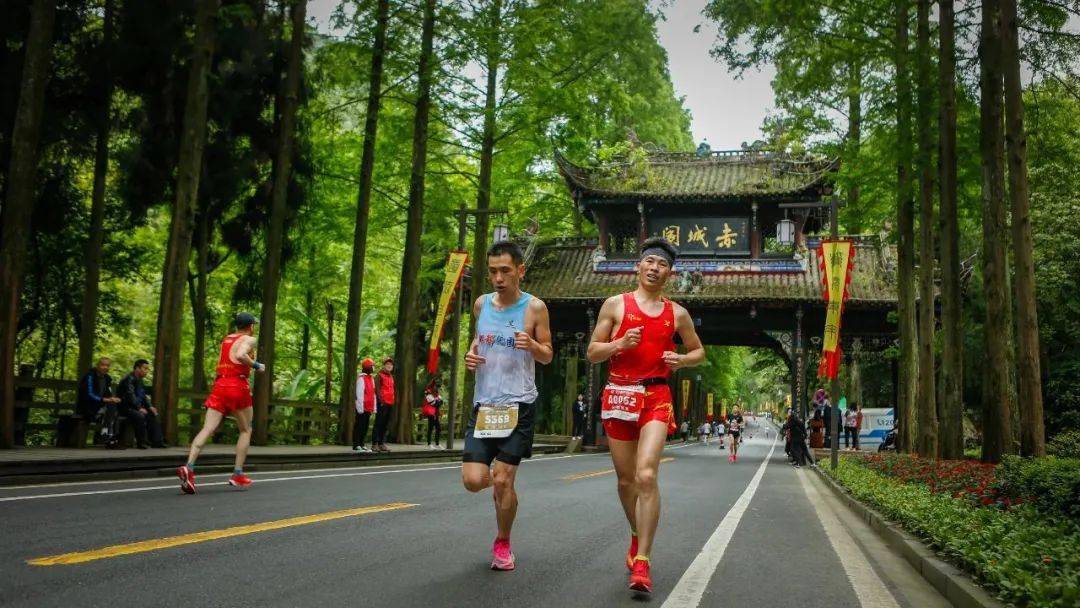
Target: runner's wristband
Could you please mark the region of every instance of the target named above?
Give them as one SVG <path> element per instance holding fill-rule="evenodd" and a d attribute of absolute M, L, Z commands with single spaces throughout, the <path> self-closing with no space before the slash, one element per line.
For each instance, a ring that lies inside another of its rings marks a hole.
<path fill-rule="evenodd" d="M 265 365 L 257 361 L 254 361 L 251 366 L 253 370 L 259 370 L 264 369 Z"/>

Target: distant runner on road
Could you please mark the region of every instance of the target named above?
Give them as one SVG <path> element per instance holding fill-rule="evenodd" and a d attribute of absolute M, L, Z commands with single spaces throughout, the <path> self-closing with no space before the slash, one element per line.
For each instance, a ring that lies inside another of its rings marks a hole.
<path fill-rule="evenodd" d="M 673 400 L 667 380 L 673 370 L 698 365 L 704 360 L 705 352 L 687 309 L 662 297 L 664 285 L 672 272 L 677 252 L 672 244 L 660 237 L 644 240 L 636 267 L 638 286 L 635 291 L 610 298 L 603 304 L 586 355 L 591 364 L 610 360 L 609 382 L 602 395 L 602 418 L 618 480 L 618 494 L 630 526 L 631 540 L 625 562 L 630 572 L 629 587 L 638 592 L 651 592 L 650 554 L 660 514 L 660 498 L 657 480 L 659 463 L 666 437 L 675 431 Z M 673 338 L 677 332 L 687 350 L 686 354 L 677 354 Z"/>
<path fill-rule="evenodd" d="M 227 482 L 234 487 L 246 488 L 253 482 L 242 471 L 250 443 L 252 427 L 252 398 L 248 381 L 249 370 L 265 371 L 265 366 L 254 359 L 256 342 L 254 335 L 256 319 L 251 313 L 241 312 L 236 315 L 235 322 L 236 331 L 222 341 L 213 389 L 205 402 L 206 414 L 203 428 L 192 441 L 187 463 L 178 468 L 177 473 L 181 483 L 181 490 L 187 494 L 195 494 L 195 464 L 202 448 L 226 416 L 231 415 L 236 421 L 239 432 L 236 448 L 234 473 Z"/>
<path fill-rule="evenodd" d="M 522 252 L 515 243 L 503 241 L 494 244 L 487 253 L 488 276 L 495 290 L 476 299 L 473 309 L 477 322 L 477 333 L 465 358 L 466 367 L 476 375 L 472 413 L 466 430 L 462 470 L 463 484 L 471 493 L 493 487 L 498 532 L 494 542 L 491 568 L 495 570 L 514 570 L 515 562 L 510 543 L 510 536 L 518 505 L 515 484 L 516 473 L 522 459 L 531 457 L 536 411 L 535 361 L 547 365 L 554 358 L 547 306 L 541 300 L 521 291 L 520 282 L 525 272 Z"/>

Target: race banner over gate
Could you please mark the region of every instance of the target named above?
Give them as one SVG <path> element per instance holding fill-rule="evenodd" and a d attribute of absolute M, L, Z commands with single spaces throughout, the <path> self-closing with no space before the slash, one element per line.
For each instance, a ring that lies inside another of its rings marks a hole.
<path fill-rule="evenodd" d="M 458 251 L 452 251 L 449 256 L 445 271 L 444 285 L 441 293 L 428 354 L 427 369 L 428 373 L 433 375 L 438 372 L 439 346 L 453 296 L 463 274 L 465 266 L 469 260 L 466 252 Z"/>
<path fill-rule="evenodd" d="M 827 240 L 823 239 L 818 250 L 820 272 L 823 283 L 827 308 L 822 354 L 817 376 L 832 379 L 837 377 L 841 360 L 840 335 L 843 305 L 847 298 L 855 252 L 853 240 Z"/>

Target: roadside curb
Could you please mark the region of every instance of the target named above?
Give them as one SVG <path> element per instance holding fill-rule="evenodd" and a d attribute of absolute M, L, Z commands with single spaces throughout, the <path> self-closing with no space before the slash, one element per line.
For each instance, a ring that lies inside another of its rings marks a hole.
<path fill-rule="evenodd" d="M 897 525 L 888 521 L 882 514 L 858 501 L 843 487 L 815 466 L 810 467 L 841 502 L 853 511 L 884 539 L 888 546 L 899 553 L 942 595 L 957 608 L 1004 608 L 1007 606 L 974 582 L 969 575 L 939 557 L 921 541 Z"/>

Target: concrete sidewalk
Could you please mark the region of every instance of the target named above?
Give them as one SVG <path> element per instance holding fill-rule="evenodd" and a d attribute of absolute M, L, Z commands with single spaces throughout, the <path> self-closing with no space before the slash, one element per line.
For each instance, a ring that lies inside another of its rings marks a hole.
<path fill-rule="evenodd" d="M 176 467 L 185 461 L 188 451 L 187 446 L 156 449 L 107 450 L 102 447 L 89 447 L 85 449 L 41 447 L 0 450 L 0 486 L 33 483 L 150 477 L 174 474 Z M 463 439 L 456 439 L 454 450 L 434 450 L 425 445 L 388 444 L 390 453 L 356 453 L 348 446 L 333 445 L 315 446 L 251 446 L 244 469 L 253 471 L 285 470 L 319 465 L 324 467 L 370 465 L 409 462 L 456 461 L 461 459 Z M 234 446 L 230 444 L 210 444 L 204 448 L 199 459 L 199 469 L 209 472 L 231 471 L 234 460 Z M 541 454 L 563 452 L 566 448 L 566 439 L 555 436 L 539 436 L 534 446 L 534 453 Z"/>

